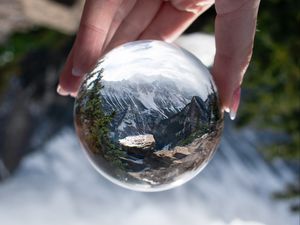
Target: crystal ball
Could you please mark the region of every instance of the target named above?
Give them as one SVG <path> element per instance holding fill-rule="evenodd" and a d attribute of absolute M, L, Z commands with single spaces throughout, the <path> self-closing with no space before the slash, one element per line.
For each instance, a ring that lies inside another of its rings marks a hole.
<path fill-rule="evenodd" d="M 127 43 L 112 50 L 99 60 L 93 70 L 85 76 L 75 100 L 74 117 L 76 131 L 82 145 L 91 163 L 102 175 L 117 184 L 127 188 L 139 191 L 157 191 L 169 189 L 184 183 L 199 173 L 207 164 L 212 157 L 220 140 L 223 126 L 223 114 L 221 113 L 217 90 L 211 75 L 205 66 L 193 55 L 180 47 L 160 41 L 148 40 Z"/>

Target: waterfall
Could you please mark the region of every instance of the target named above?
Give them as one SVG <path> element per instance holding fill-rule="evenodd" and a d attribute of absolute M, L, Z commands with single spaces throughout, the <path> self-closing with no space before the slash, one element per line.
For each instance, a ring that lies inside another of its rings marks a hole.
<path fill-rule="evenodd" d="M 7 178 L 9 176 L 9 172 L 1 159 L 0 160 L 0 180 L 3 179 Z"/>
<path fill-rule="evenodd" d="M 142 225 L 266 225 L 299 225 L 299 215 L 289 213 L 289 202 L 276 201 L 272 197 L 272 193 L 283 189 L 286 183 L 296 179 L 294 174 L 280 159 L 271 165 L 265 161 L 257 150 L 261 147 L 264 142 L 275 138 L 271 135 L 248 128 L 240 130 L 234 129 L 230 121 L 226 121 L 223 137 L 215 156 L 205 169 L 195 178 L 181 187 L 168 191 L 156 193 L 143 193 L 126 190 L 111 183 L 98 174 L 89 163 L 81 149 L 73 129 L 65 128 L 47 142 L 42 148 L 24 158 L 17 172 L 0 185 L 0 224 L 7 225 L 49 225 L 57 224 L 70 225 Z M 215 48 L 213 38 L 209 36 L 200 37 L 191 35 L 178 42 L 182 45 L 200 57 L 207 66 L 212 65 Z M 7 175 L 5 167 L 0 160 L 0 177 Z"/>
<path fill-rule="evenodd" d="M 156 193 L 142 193 L 126 190 L 115 185 L 106 180 L 97 173 L 88 162 L 79 144 L 75 134 L 70 128 L 65 128 L 55 137 L 46 144 L 43 149 L 28 156 L 24 159 L 17 173 L 0 186 L 0 224 L 10 225 L 27 224 L 31 225 L 50 224 L 101 224 L 136 225 L 140 224 L 177 225 L 187 224 L 192 225 L 200 224 L 209 225 L 297 225 L 298 216 L 289 212 L 288 203 L 273 200 L 271 196 L 274 191 L 281 190 L 286 183 L 294 179 L 293 173 L 282 163 L 271 165 L 265 162 L 261 156 L 256 150 L 263 136 L 248 128 L 236 131 L 228 122 L 219 148 L 214 158 L 203 172 L 194 179 L 181 187 L 168 191 Z"/>

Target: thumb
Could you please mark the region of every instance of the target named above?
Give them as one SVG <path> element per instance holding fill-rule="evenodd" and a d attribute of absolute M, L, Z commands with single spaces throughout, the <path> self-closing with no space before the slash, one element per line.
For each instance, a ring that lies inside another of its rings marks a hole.
<path fill-rule="evenodd" d="M 244 1 L 216 0 L 215 3 L 217 14 L 215 22 L 216 50 L 216 54 L 212 71 L 215 82 L 218 88 L 223 110 L 230 113 L 231 120 L 235 118 L 239 105 L 241 90 L 241 85 L 244 74 L 249 64 L 251 58 L 254 38 L 256 27 L 256 20 L 260 0 Z"/>
<path fill-rule="evenodd" d="M 224 56 L 217 53 L 215 57 L 214 64 L 212 71 L 213 76 L 218 90 L 221 102 L 222 108 L 224 111 L 230 114 L 230 118 L 233 120 L 235 119 L 238 109 L 240 101 L 241 93 L 241 86 L 244 74 L 249 64 L 251 57 L 252 51 L 252 47 L 249 47 L 248 52 L 249 53 L 245 53 L 245 56 L 238 59 Z"/>

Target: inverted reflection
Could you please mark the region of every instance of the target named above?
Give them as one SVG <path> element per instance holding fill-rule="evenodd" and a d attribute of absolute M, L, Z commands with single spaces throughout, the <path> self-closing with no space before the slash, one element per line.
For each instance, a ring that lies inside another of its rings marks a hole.
<path fill-rule="evenodd" d="M 81 86 L 76 99 L 74 111 L 76 131 L 87 154 L 92 163 L 99 172 L 112 181 L 126 188 L 143 191 L 155 191 L 168 189 L 179 185 L 190 179 L 203 169 L 214 153 L 219 142 L 223 126 L 223 118 L 220 109 L 217 91 L 211 76 L 207 69 L 198 59 L 188 52 L 174 45 L 159 41 L 136 41 L 121 46 L 111 51 L 99 61 L 93 71 L 86 76 Z"/>

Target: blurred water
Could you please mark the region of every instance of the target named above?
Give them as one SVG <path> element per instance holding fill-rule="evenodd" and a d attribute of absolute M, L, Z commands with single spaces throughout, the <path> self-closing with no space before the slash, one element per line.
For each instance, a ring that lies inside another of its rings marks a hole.
<path fill-rule="evenodd" d="M 194 179 L 182 187 L 169 191 L 157 193 L 140 193 L 123 189 L 109 182 L 96 173 L 89 164 L 78 142 L 73 130 L 66 128 L 46 144 L 43 150 L 30 155 L 23 161 L 18 173 L 0 186 L 0 224 L 7 225 L 15 225 L 24 224 L 28 225 L 53 224 L 75 225 L 84 224 L 94 225 L 99 224 L 108 225 L 112 224 L 125 225 L 145 225 L 149 224 L 164 225 L 200 224 L 209 225 L 255 225 L 267 224 L 272 225 L 298 225 L 297 215 L 290 214 L 288 210 L 288 204 L 272 200 L 271 193 L 282 188 L 285 183 L 294 178 L 292 172 L 282 164 L 277 164 L 272 167 L 268 166 L 262 159 L 255 149 L 261 138 L 256 132 L 246 129 L 237 131 L 227 126 L 219 149 L 214 158 L 207 168 Z"/>

